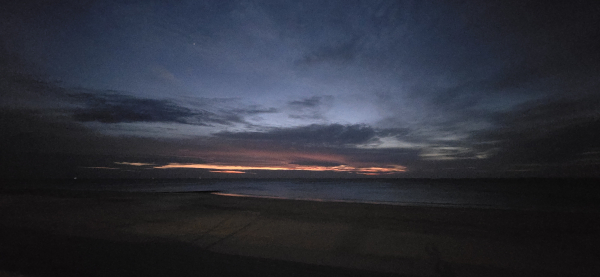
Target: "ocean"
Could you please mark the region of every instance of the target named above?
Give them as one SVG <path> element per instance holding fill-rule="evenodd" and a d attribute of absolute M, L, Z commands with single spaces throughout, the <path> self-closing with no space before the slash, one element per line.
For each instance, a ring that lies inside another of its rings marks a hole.
<path fill-rule="evenodd" d="M 155 179 L 98 179 L 96 180 L 60 180 L 17 183 L 13 185 L 36 189 L 58 189 L 110 191 L 171 192 L 187 192 L 208 191 L 212 193 L 234 197 L 258 197 L 300 200 L 365 203 L 395 205 L 418 206 L 472 207 L 498 209 L 600 212 L 600 181 L 591 179 Z"/>

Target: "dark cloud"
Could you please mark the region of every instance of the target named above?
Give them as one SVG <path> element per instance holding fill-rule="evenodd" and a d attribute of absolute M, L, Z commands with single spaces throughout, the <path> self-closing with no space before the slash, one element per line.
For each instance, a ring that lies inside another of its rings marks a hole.
<path fill-rule="evenodd" d="M 497 148 L 497 154 L 491 159 L 497 159 L 507 163 L 566 164 L 580 161 L 586 154 L 600 150 L 600 142 L 597 138 L 597 134 L 600 133 L 600 115 L 598 107 L 600 107 L 600 97 L 593 95 L 585 97 L 575 98 L 558 98 L 550 100 L 534 101 L 522 105 L 513 111 L 496 114 L 496 128 L 474 135 L 473 139 L 495 142 L 489 146 Z"/>
<path fill-rule="evenodd" d="M 39 113 L 47 113 L 50 109 L 59 110 L 71 115 L 72 119 L 78 122 L 90 122 L 94 121 L 107 124 L 118 123 L 147 122 L 176 123 L 209 126 L 213 124 L 228 125 L 245 122 L 243 116 L 248 115 L 278 112 L 274 108 L 268 109 L 262 109 L 256 106 L 223 111 L 219 114 L 205 110 L 188 108 L 178 104 L 171 100 L 163 99 L 142 98 L 129 95 L 125 92 L 65 88 L 56 83 L 52 83 L 34 75 L 16 72 L 9 72 L 0 78 L 0 95 L 5 101 L 14 105 L 18 103 L 25 103 L 20 107 Z M 38 102 L 42 104 L 33 105 Z"/>
<path fill-rule="evenodd" d="M 256 105 L 252 105 L 252 106 L 245 108 L 238 108 L 230 110 L 229 112 L 242 115 L 252 115 L 263 114 L 276 113 L 281 112 L 277 109 L 272 107 L 270 108 L 262 108 Z"/>
<path fill-rule="evenodd" d="M 1 96 L 14 104 L 20 102 L 32 104 L 38 102 L 44 103 L 45 109 L 62 109 L 65 113 L 70 114 L 73 120 L 80 122 L 89 122 L 94 121 L 108 124 L 115 123 L 148 122 L 166 122 L 209 126 L 213 124 L 230 125 L 234 123 L 243 123 L 243 115 L 270 112 L 274 110 L 260 110 L 254 109 L 229 111 L 219 114 L 204 110 L 187 108 L 172 101 L 137 97 L 127 95 L 123 92 L 87 90 L 64 88 L 31 75 L 14 74 L 6 76 L 0 80 L 2 87 Z"/>
<path fill-rule="evenodd" d="M 397 148 L 379 149 L 344 148 L 339 149 L 332 149 L 339 151 L 334 153 L 336 153 L 344 155 L 348 157 L 348 161 L 360 163 L 373 164 L 396 164 L 411 167 L 415 162 L 420 160 L 421 149 L 401 149 Z"/>
<path fill-rule="evenodd" d="M 304 100 L 296 100 L 288 102 L 288 103 L 291 107 L 300 109 L 307 108 L 312 108 L 317 107 L 323 103 L 321 102 L 325 99 L 324 98 L 323 96 L 313 96 L 313 97 L 302 99 Z"/>
<path fill-rule="evenodd" d="M 288 163 L 290 164 L 306 166 L 317 166 L 330 167 L 343 165 L 343 164 L 336 162 L 323 161 L 311 160 L 295 160 Z"/>
<path fill-rule="evenodd" d="M 592 1 L 579 1 L 575 3 L 552 1 L 541 6 L 538 1 L 524 1 L 514 5 L 496 1 L 487 1 L 483 3 L 465 1 L 446 6 L 447 12 L 441 14 L 432 12 L 434 25 L 426 29 L 417 38 L 438 33 L 438 40 L 427 44 L 421 51 L 408 51 L 417 55 L 426 54 L 436 58 L 431 62 L 419 62 L 414 65 L 412 59 L 407 59 L 413 69 L 422 68 L 426 73 L 416 70 L 410 78 L 441 78 L 447 82 L 441 84 L 437 82 L 420 82 L 407 90 L 415 97 L 430 100 L 436 109 L 443 109 L 456 112 L 476 105 L 492 97 L 515 98 L 538 98 L 553 94 L 561 94 L 565 92 L 579 94 L 578 88 L 596 79 L 600 71 L 600 52 L 593 50 L 600 47 L 600 30 L 597 26 L 597 14 L 600 6 Z M 445 28 L 439 25 L 455 26 Z M 434 53 L 442 53 L 441 57 Z"/>
<path fill-rule="evenodd" d="M 50 118 L 46 115 L 35 111 L 27 110 L 3 109 L 0 113 L 0 128 L 4 131 L 0 139 L 0 150 L 4 152 L 11 152 L 20 151 L 27 152 L 50 151 L 64 151 L 69 143 L 63 142 L 63 138 L 78 137 L 88 131 L 72 122 L 62 120 L 59 118 Z"/>
<path fill-rule="evenodd" d="M 192 121 L 191 118 L 197 118 L 201 119 L 199 124 L 203 125 L 202 119 L 210 118 L 210 114 L 204 114 L 201 112 L 193 112 L 192 110 L 178 106 L 167 100 L 143 99 L 114 93 L 112 94 L 95 94 L 83 93 L 81 94 L 71 95 L 76 99 L 86 105 L 86 107 L 73 111 L 73 118 L 77 121 L 85 122 L 96 121 L 103 123 L 138 122 L 166 122 L 187 123 Z"/>
<path fill-rule="evenodd" d="M 312 120 L 317 119 L 324 119 L 323 113 L 326 109 L 330 107 L 333 99 L 333 97 L 328 95 L 323 96 L 315 96 L 307 98 L 300 100 L 288 101 L 288 109 L 290 113 L 288 116 L 291 118 L 298 119 Z"/>
<path fill-rule="evenodd" d="M 116 136 L 104 135 L 78 122 L 74 121 L 68 116 L 40 111 L 17 109 L 1 109 L 0 114 L 0 129 L 3 133 L 0 137 L 0 178 L 71 178 L 75 176 L 84 177 L 136 177 L 162 176 L 142 170 L 132 171 L 121 170 L 113 170 L 109 173 L 91 168 L 102 167 L 114 167 L 114 161 L 130 161 L 151 163 L 186 162 L 200 162 L 199 159 L 188 159 L 176 156 L 182 144 L 199 149 L 205 149 L 210 146 L 202 146 L 202 139 L 187 140 L 177 139 L 159 139 L 135 136 Z"/>
<path fill-rule="evenodd" d="M 513 139 L 507 142 L 507 151 L 503 154 L 509 157 L 517 157 L 513 161 L 526 161 L 545 164 L 552 163 L 558 163 L 560 164 L 573 162 L 579 158 L 587 152 L 597 151 L 600 147 L 600 143 L 596 135 L 600 133 L 600 120 L 590 122 L 586 122 L 567 126 L 546 132 L 543 136 L 529 136 L 529 138 Z"/>
<path fill-rule="evenodd" d="M 562 128 L 568 125 L 579 125 L 586 122 L 591 122 L 600 120 L 600 113 L 598 109 L 600 106 L 600 95 L 589 95 L 584 97 L 568 98 L 562 97 L 558 98 L 533 101 L 524 104 L 520 106 L 515 110 L 505 115 L 506 116 L 498 120 L 504 119 L 504 125 L 514 127 L 524 131 L 534 126 L 550 131 L 554 129 Z"/>
<path fill-rule="evenodd" d="M 215 136 L 224 138 L 246 140 L 257 141 L 275 141 L 283 143 L 287 143 L 307 145 L 316 145 L 343 146 L 349 144 L 360 144 L 365 143 L 375 138 L 376 132 L 374 128 L 364 125 L 343 125 L 339 124 L 323 125 L 312 124 L 313 125 L 290 128 L 274 128 L 264 132 L 220 132 L 215 134 Z"/>
<path fill-rule="evenodd" d="M 234 104 L 235 100 L 229 99 L 201 99 L 192 101 L 183 105 L 168 99 L 159 99 L 141 98 L 128 95 L 124 92 L 98 91 L 78 92 L 68 93 L 74 102 L 85 105 L 85 107 L 71 111 L 74 120 L 82 122 L 96 121 L 101 123 L 146 122 L 178 123 L 205 126 L 242 124 L 249 125 L 245 118 L 249 116 L 259 116 L 263 114 L 269 114 L 281 112 L 275 108 L 266 108 L 256 105 Z M 233 103 L 234 107 L 216 108 L 220 105 L 227 106 Z M 202 108 L 212 109 L 211 111 Z"/>

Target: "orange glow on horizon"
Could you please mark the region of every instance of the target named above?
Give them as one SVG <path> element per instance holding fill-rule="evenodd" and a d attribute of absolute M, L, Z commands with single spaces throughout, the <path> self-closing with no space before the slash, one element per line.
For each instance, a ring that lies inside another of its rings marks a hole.
<path fill-rule="evenodd" d="M 406 171 L 406 167 L 398 165 L 390 165 L 386 167 L 355 167 L 346 165 L 334 166 L 310 166 L 290 164 L 279 166 L 249 166 L 231 165 L 209 164 L 193 164 L 171 163 L 166 165 L 153 167 L 157 169 L 173 169 L 177 168 L 198 169 L 207 169 L 212 172 L 225 173 L 246 173 L 243 171 L 252 170 L 286 171 L 288 170 L 299 171 L 315 171 L 322 172 L 326 171 L 339 172 L 346 172 L 367 175 L 372 175 L 391 174 Z"/>
<path fill-rule="evenodd" d="M 286 167 L 299 161 L 311 161 L 328 162 L 336 164 L 347 164 L 348 162 L 343 155 L 326 153 L 318 153 L 304 152 L 296 150 L 275 150 L 255 149 L 233 148 L 226 149 L 215 151 L 189 152 L 183 153 L 187 157 L 191 156 L 208 161 L 218 161 L 224 164 L 249 164 L 270 167 L 282 167 L 282 170 L 290 170 Z"/>
<path fill-rule="evenodd" d="M 113 162 L 116 164 L 122 165 L 139 166 L 152 166 L 156 164 L 148 163 L 131 162 Z"/>

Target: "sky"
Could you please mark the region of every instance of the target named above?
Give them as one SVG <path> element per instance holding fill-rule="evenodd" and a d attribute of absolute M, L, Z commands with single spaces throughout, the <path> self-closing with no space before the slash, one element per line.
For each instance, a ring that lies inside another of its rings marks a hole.
<path fill-rule="evenodd" d="M 0 142 L 2 178 L 137 178 L 320 177 L 345 178 L 378 177 L 407 178 L 600 177 L 600 5 L 595 1 L 157 1 L 56 1 L 11 1 L 0 9 Z"/>

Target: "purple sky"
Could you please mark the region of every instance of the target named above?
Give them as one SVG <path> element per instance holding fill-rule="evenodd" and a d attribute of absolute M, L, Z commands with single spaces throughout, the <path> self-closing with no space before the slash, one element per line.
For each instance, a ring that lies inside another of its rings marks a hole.
<path fill-rule="evenodd" d="M 13 1 L 0 10 L 0 111 L 2 177 L 305 177 L 600 177 L 600 5 L 593 1 L 317 1 L 193 1 Z"/>

